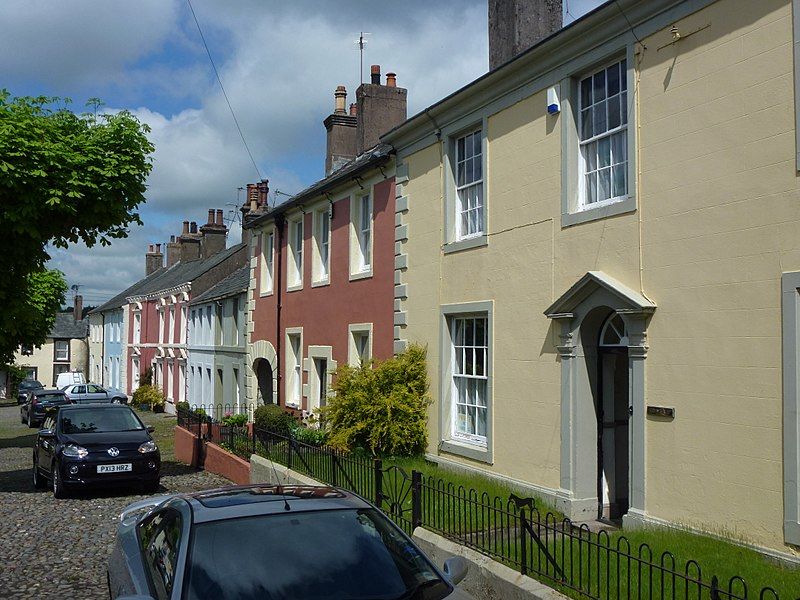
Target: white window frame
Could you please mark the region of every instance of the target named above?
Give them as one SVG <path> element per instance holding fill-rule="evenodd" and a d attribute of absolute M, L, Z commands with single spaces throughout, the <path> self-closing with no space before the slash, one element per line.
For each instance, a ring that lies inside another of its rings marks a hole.
<path fill-rule="evenodd" d="M 493 416 L 492 391 L 493 355 L 493 301 L 484 301 L 441 306 L 441 328 L 440 341 L 442 350 L 441 373 L 441 393 L 439 431 L 441 451 L 454 454 L 491 464 L 493 460 L 492 426 Z M 485 319 L 485 367 L 482 376 L 476 377 L 459 375 L 455 352 L 455 325 L 459 319 L 477 319 Z M 460 431 L 457 426 L 458 412 L 457 379 L 479 379 L 485 382 L 485 396 L 486 426 L 485 435 L 470 434 Z"/>
<path fill-rule="evenodd" d="M 374 255 L 374 225 L 375 221 L 374 188 L 372 185 L 367 193 L 351 195 L 350 212 L 350 280 L 369 277 L 373 275 Z M 369 217 L 368 222 L 363 219 L 367 213 Z M 367 211 L 363 210 L 367 206 Z"/>
<path fill-rule="evenodd" d="M 133 313 L 134 317 L 134 329 L 133 344 L 141 344 L 141 326 L 142 314 L 140 311 L 136 311 Z"/>
<path fill-rule="evenodd" d="M 187 323 L 188 310 L 186 306 L 182 304 L 181 309 L 180 338 L 180 344 L 186 344 L 187 340 L 187 335 L 188 321 Z"/>
<path fill-rule="evenodd" d="M 162 344 L 164 339 L 165 325 L 165 314 L 164 307 L 158 307 L 159 321 L 159 327 L 158 342 Z"/>
<path fill-rule="evenodd" d="M 167 343 L 172 344 L 175 342 L 175 317 L 176 313 L 174 304 L 168 307 L 168 313 L 169 317 L 168 320 L 167 339 Z"/>
<path fill-rule="evenodd" d="M 485 235 L 485 197 L 483 147 L 484 131 L 480 127 L 454 137 L 454 161 L 455 210 L 454 217 L 455 239 L 456 243 Z M 465 213 L 472 213 L 477 217 L 474 219 L 475 227 L 474 231 L 464 231 L 464 219 Z M 480 171 L 480 177 L 466 180 L 467 166 L 470 162 L 473 169 L 473 176 L 477 164 Z M 465 207 L 465 200 L 468 204 L 469 192 L 472 190 L 477 190 L 480 198 L 474 205 Z M 464 153 L 468 144 L 472 145 L 472 153 L 465 155 L 459 148 L 463 139 L 464 143 Z M 475 152 L 475 139 L 477 135 L 479 152 Z M 460 180 L 463 166 L 464 180 Z"/>
<path fill-rule="evenodd" d="M 259 292 L 261 296 L 267 296 L 273 293 L 274 281 L 274 253 L 275 227 L 269 227 L 261 232 L 261 239 L 260 248 L 261 250 L 260 263 Z"/>
<path fill-rule="evenodd" d="M 288 263 L 287 291 L 293 291 L 303 289 L 304 247 L 305 230 L 304 215 L 299 217 L 288 221 L 288 255 L 287 259 Z"/>
<path fill-rule="evenodd" d="M 620 49 L 601 58 L 562 81 L 557 87 L 562 101 L 561 126 L 562 143 L 561 226 L 566 227 L 635 211 L 637 207 L 636 198 L 636 165 L 637 157 L 635 127 L 637 117 L 635 113 L 635 61 L 634 48 L 632 44 L 624 50 Z M 624 131 L 627 162 L 625 176 L 627 187 L 624 195 L 592 203 L 585 203 L 586 181 L 585 159 L 582 147 L 604 137 L 600 135 L 582 141 L 580 133 L 582 124 L 581 105 L 581 81 L 624 60 L 625 72 L 621 74 L 621 84 L 625 84 L 627 96 L 625 104 L 627 115 L 627 124 L 606 132 L 606 137 Z"/>
<path fill-rule="evenodd" d="M 313 212 L 314 244 L 314 261 L 312 267 L 312 286 L 329 284 L 330 278 L 331 220 L 331 214 L 330 205 L 326 204 L 324 207 Z"/>
<path fill-rule="evenodd" d="M 54 362 L 66 362 L 70 360 L 70 344 L 69 340 L 59 340 L 54 340 Z M 66 344 L 65 354 L 59 353 L 59 344 Z"/>
<path fill-rule="evenodd" d="M 304 393 L 303 376 L 303 328 L 286 328 L 285 336 L 286 338 L 285 374 L 286 389 L 285 387 L 286 406 L 299 409 L 302 405 Z"/>
<path fill-rule="evenodd" d="M 186 397 L 185 390 L 186 392 L 186 366 L 185 362 L 179 362 L 179 378 L 178 401 L 180 402 L 185 401 Z"/>
<path fill-rule="evenodd" d="M 332 382 L 332 375 L 339 364 L 333 358 L 333 350 L 331 346 L 322 346 L 310 345 L 307 350 L 307 357 L 303 362 L 304 366 L 303 370 L 308 372 L 307 397 L 308 397 L 307 406 L 308 412 L 317 412 L 321 406 L 320 397 L 323 385 L 324 386 L 326 402 L 330 395 L 330 390 Z M 320 381 L 319 372 L 317 368 L 317 361 L 326 360 L 325 382 Z"/>
<path fill-rule="evenodd" d="M 348 364 L 353 367 L 359 367 L 362 363 L 359 346 L 359 338 L 366 338 L 366 355 L 365 360 L 368 361 L 373 357 L 373 323 L 357 323 L 348 325 Z"/>

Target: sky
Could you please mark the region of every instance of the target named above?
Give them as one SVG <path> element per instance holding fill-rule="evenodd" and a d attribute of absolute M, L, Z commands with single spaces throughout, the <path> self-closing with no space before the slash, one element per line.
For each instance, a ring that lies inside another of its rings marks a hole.
<path fill-rule="evenodd" d="M 208 208 L 222 208 L 231 227 L 228 245 L 239 243 L 241 232 L 235 208 L 244 200 L 240 188 L 263 177 L 269 179 L 271 192 L 295 193 L 324 176 L 325 130 L 321 122 L 333 109 L 333 89 L 344 84 L 353 103 L 359 79 L 358 33 L 369 32 L 363 61 L 367 80 L 370 64 L 380 64 L 383 73 L 396 72 L 399 86 L 407 88 L 409 117 L 488 71 L 487 0 L 404 0 L 401 12 L 396 2 L 356 0 L 321 1 L 295 0 L 190 0 L 254 161 L 250 159 L 234 123 L 186 0 L 72 0 L 63 3 L 44 0 L 5 0 L 0 17 L 0 85 L 16 96 L 43 95 L 72 98 L 72 108 L 80 113 L 89 98 L 101 98 L 109 110 L 127 109 L 152 129 L 149 136 L 156 148 L 144 206 L 139 207 L 144 226 L 130 228 L 129 237 L 105 248 L 76 245 L 64 250 L 52 248 L 49 266 L 63 271 L 70 286 L 77 285 L 86 305 L 99 305 L 144 276 L 144 254 L 149 243 L 166 242 L 171 234 L 179 234 L 182 220 L 205 222 Z M 600 4 L 600 0 L 564 0 L 565 25 Z"/>

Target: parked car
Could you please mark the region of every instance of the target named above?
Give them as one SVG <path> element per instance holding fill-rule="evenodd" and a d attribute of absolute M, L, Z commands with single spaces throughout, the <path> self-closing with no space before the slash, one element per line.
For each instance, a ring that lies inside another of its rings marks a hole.
<path fill-rule="evenodd" d="M 86 381 L 83 373 L 79 371 L 69 371 L 58 374 L 55 387 L 61 389 L 69 385 L 80 384 L 86 383 Z"/>
<path fill-rule="evenodd" d="M 50 408 L 67 404 L 71 402 L 69 398 L 61 390 L 47 389 L 36 389 L 28 392 L 27 401 L 20 406 L 20 419 L 23 424 L 27 424 L 31 428 L 36 426 L 44 420 L 46 411 Z"/>
<path fill-rule="evenodd" d="M 130 407 L 113 404 L 71 404 L 60 406 L 54 414 L 49 414 L 42 429 L 37 434 L 33 454 L 33 481 L 35 487 L 44 488 L 49 479 L 55 498 L 63 498 L 70 490 L 110 485 L 131 484 L 141 485 L 148 492 L 154 492 L 159 487 L 161 459 L 158 447 L 150 435 L 153 429 L 145 426 Z"/>
<path fill-rule="evenodd" d="M 441 573 L 405 533 L 369 502 L 351 493 L 331 487 L 246 485 L 178 495 L 156 497 L 129 505 L 120 516 L 115 545 L 107 565 L 110 598 L 160 598 L 209 599 L 214 598 L 304 600 L 371 598 L 406 600 L 469 600 L 471 596 L 455 587 L 466 575 L 467 563 L 462 557 L 448 558 Z"/>
<path fill-rule="evenodd" d="M 44 386 L 38 381 L 34 379 L 25 379 L 20 382 L 18 389 L 18 396 L 17 400 L 19 405 L 27 401 L 28 393 L 34 390 L 43 389 Z"/>
<path fill-rule="evenodd" d="M 91 383 L 86 384 L 68 385 L 61 389 L 74 403 L 104 403 L 109 402 L 113 403 L 128 404 L 128 396 L 120 390 L 112 388 L 104 388 L 99 385 Z"/>

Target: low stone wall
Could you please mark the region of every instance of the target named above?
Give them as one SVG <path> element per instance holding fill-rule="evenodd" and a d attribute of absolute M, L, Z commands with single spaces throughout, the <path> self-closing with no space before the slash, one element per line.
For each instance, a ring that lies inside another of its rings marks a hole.
<path fill-rule="evenodd" d="M 246 484 L 250 483 L 250 464 L 246 461 L 222 448 L 214 443 L 208 442 L 205 447 L 205 452 L 204 469 L 213 473 L 223 476 L 237 484 Z"/>
<path fill-rule="evenodd" d="M 289 469 L 285 466 L 274 462 L 253 453 L 250 458 L 250 483 L 264 483 L 285 485 L 289 484 L 312 485 L 323 485 L 321 482 Z"/>
<path fill-rule="evenodd" d="M 462 556 L 469 562 L 469 568 L 466 578 L 457 586 L 473 595 L 475 599 L 490 600 L 567 600 L 566 596 L 547 586 L 475 551 L 460 545 L 419 526 L 413 533 L 413 540 L 437 566 L 441 568 L 445 560 L 453 556 Z"/>
<path fill-rule="evenodd" d="M 175 427 L 175 446 L 174 450 L 176 459 L 181 462 L 188 464 L 195 467 L 199 467 L 200 457 L 200 446 L 201 442 L 196 435 L 180 427 Z"/>

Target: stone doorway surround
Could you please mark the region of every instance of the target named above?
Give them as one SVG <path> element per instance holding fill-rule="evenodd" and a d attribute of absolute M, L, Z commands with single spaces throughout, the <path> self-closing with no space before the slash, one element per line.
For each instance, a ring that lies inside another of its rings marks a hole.
<path fill-rule="evenodd" d="M 587 353 L 597 352 L 597 335 L 587 336 L 593 339 L 582 339 L 582 332 L 586 337 L 585 320 L 594 318 L 600 310 L 608 314 L 615 312 L 623 318 L 628 329 L 629 341 L 628 349 L 630 398 L 632 410 L 629 437 L 630 476 L 629 509 L 623 520 L 625 526 L 643 523 L 646 508 L 645 461 L 645 364 L 648 348 L 646 334 L 647 324 L 656 307 L 654 302 L 601 271 L 589 271 L 555 301 L 543 314 L 558 323 L 560 342 L 557 346 L 561 367 L 561 430 L 560 485 L 557 500 L 558 508 L 575 520 L 593 519 L 597 511 L 597 424 L 592 376 L 587 366 Z"/>
<path fill-rule="evenodd" d="M 248 403 L 256 403 L 258 395 L 258 387 L 257 374 L 255 371 L 255 364 L 258 359 L 264 359 L 271 365 L 273 379 L 272 388 L 273 397 L 270 402 L 277 405 L 278 399 L 278 384 L 277 373 L 278 365 L 276 352 L 273 346 L 269 341 L 263 340 L 259 340 L 249 345 L 248 344 L 247 360 L 247 367 L 245 377 L 245 395 Z"/>

